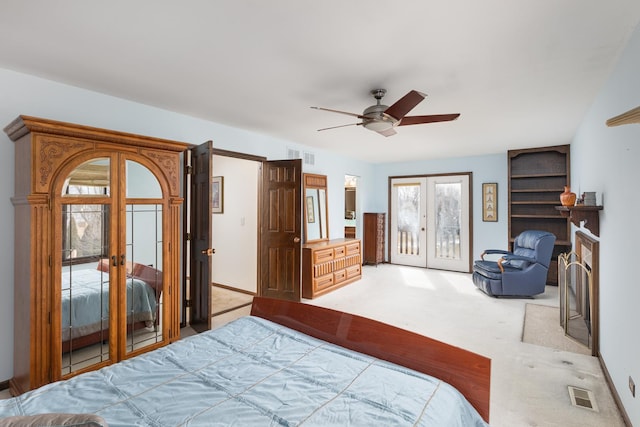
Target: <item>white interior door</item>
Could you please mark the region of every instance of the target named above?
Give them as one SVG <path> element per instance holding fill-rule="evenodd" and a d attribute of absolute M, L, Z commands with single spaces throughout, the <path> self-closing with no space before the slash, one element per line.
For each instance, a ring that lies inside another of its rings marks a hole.
<path fill-rule="evenodd" d="M 413 266 L 425 267 L 427 263 L 426 218 L 426 198 L 426 177 L 412 177 L 410 178 L 393 178 L 391 185 L 391 236 L 390 240 L 391 248 L 391 263 Z"/>
<path fill-rule="evenodd" d="M 427 177 L 427 192 L 428 196 L 427 207 L 427 267 L 454 271 L 469 272 L 470 225 L 469 192 L 469 175 L 447 175 Z"/>

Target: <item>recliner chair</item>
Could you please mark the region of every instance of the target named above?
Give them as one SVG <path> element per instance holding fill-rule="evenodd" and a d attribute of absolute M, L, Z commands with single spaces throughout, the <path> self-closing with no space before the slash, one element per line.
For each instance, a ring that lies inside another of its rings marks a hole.
<path fill-rule="evenodd" d="M 472 278 L 475 285 L 490 296 L 530 297 L 544 292 L 551 258 L 556 237 L 550 232 L 535 230 L 529 230 L 521 233 L 515 238 L 513 252 L 503 250 L 491 249 L 484 251 L 480 260 L 475 261 Z M 500 259 L 496 261 L 485 260 L 484 256 L 490 254 L 502 255 Z"/>

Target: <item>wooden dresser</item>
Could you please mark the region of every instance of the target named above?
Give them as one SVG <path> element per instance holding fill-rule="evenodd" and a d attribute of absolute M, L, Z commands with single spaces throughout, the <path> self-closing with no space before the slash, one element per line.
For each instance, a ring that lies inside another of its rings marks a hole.
<path fill-rule="evenodd" d="M 310 299 L 322 295 L 361 278 L 361 242 L 357 239 L 335 239 L 322 242 L 303 244 L 302 249 L 302 297 Z"/>
<path fill-rule="evenodd" d="M 384 263 L 385 232 L 385 213 L 363 213 L 363 238 L 364 242 L 363 259 L 363 264 L 373 264 Z"/>

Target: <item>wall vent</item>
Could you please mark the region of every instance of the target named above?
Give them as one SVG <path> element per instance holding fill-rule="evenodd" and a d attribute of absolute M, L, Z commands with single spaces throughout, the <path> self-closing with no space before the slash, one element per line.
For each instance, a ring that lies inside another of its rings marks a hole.
<path fill-rule="evenodd" d="M 289 148 L 287 150 L 287 159 L 299 159 L 301 158 L 300 153 L 300 151 L 295 149 Z"/>
<path fill-rule="evenodd" d="M 569 393 L 572 404 L 574 406 L 598 412 L 598 409 L 592 391 L 572 386 L 568 386 Z"/>
<path fill-rule="evenodd" d="M 308 152 L 304 152 L 304 164 L 312 166 L 315 165 L 315 155 L 312 153 Z"/>

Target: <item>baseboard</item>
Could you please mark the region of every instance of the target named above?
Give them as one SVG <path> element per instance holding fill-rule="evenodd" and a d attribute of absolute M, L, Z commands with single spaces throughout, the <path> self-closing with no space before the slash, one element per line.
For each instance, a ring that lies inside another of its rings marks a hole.
<path fill-rule="evenodd" d="M 213 282 L 212 281 L 212 286 L 221 288 L 241 293 L 253 296 L 257 296 L 257 293 L 233 287 Z"/>
<path fill-rule="evenodd" d="M 610 390 L 616 404 L 622 416 L 625 425 L 629 427 L 633 427 L 629 417 L 625 410 L 619 395 L 615 387 L 609 372 L 603 359 L 600 353 L 598 353 L 598 359 L 602 368 L 605 378 L 607 384 Z"/>
<path fill-rule="evenodd" d="M 8 380 L 0 382 L 0 391 L 2 391 L 8 389 L 10 385 L 10 381 Z"/>

